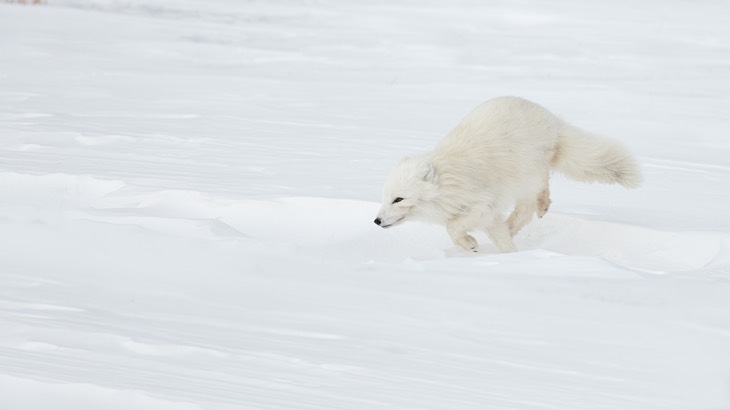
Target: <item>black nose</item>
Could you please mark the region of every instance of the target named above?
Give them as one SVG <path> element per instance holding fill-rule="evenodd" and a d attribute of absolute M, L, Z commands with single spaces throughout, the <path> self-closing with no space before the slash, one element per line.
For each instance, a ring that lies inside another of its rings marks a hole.
<path fill-rule="evenodd" d="M 380 218 L 376 218 L 374 221 L 374 222 L 376 225 L 380 226 L 382 222 Z"/>

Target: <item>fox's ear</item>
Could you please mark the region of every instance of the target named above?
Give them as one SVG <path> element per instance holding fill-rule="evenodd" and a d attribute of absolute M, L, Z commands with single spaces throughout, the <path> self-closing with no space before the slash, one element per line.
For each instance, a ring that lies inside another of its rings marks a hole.
<path fill-rule="evenodd" d="M 419 170 L 421 173 L 423 180 L 429 182 L 436 182 L 437 177 L 435 165 L 430 161 L 423 161 L 419 166 Z"/>

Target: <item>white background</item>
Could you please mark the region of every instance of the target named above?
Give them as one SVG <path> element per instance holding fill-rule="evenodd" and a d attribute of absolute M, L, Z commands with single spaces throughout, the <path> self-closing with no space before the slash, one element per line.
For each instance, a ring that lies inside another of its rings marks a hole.
<path fill-rule="evenodd" d="M 50 0 L 43 7 L 0 3 L 0 409 L 223 409 L 280 410 L 303 409 L 727 410 L 730 402 L 730 5 L 720 1 L 408 1 L 276 1 Z M 552 210 L 517 236 L 518 253 L 498 255 L 483 234 L 481 252 L 471 255 L 455 248 L 442 228 L 413 223 L 385 231 L 372 224 L 385 176 L 400 157 L 428 150 L 479 102 L 503 94 L 530 98 L 579 127 L 621 140 L 639 158 L 646 181 L 638 191 L 553 178 Z"/>

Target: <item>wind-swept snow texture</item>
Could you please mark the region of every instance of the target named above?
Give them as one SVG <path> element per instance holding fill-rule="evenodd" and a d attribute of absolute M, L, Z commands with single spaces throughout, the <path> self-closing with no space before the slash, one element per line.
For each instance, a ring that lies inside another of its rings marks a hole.
<path fill-rule="evenodd" d="M 0 409 L 300 410 L 462 410 L 730 410 L 730 3 L 719 1 L 416 1 L 49 0 L 41 7 L 0 2 Z M 497 254 L 484 235 L 482 251 L 472 255 L 455 248 L 442 228 L 410 223 L 386 232 L 372 224 L 386 175 L 400 157 L 430 149 L 478 102 L 500 95 L 517 95 L 536 101 L 577 126 L 621 141 L 639 158 L 646 181 L 639 190 L 554 179 L 551 211 L 517 235 L 518 253 Z"/>

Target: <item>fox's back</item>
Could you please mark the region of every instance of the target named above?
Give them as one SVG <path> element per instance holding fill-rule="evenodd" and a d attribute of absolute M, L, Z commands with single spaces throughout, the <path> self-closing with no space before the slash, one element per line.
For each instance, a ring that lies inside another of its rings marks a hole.
<path fill-rule="evenodd" d="M 436 151 L 472 152 L 478 155 L 492 155 L 504 153 L 511 153 L 517 157 L 527 156 L 526 160 L 536 153 L 554 148 L 556 144 L 560 120 L 542 106 L 518 97 L 497 97 L 481 104 L 469 113 L 436 147 Z"/>
<path fill-rule="evenodd" d="M 513 97 L 500 97 L 485 102 L 477 107 L 462 120 L 437 146 L 431 153 L 434 162 L 449 182 L 455 187 L 461 186 L 477 192 L 487 192 L 503 201 L 509 202 L 524 196 L 529 197 L 538 194 L 550 171 L 551 161 L 555 154 L 561 121 L 541 106 L 521 98 Z"/>

